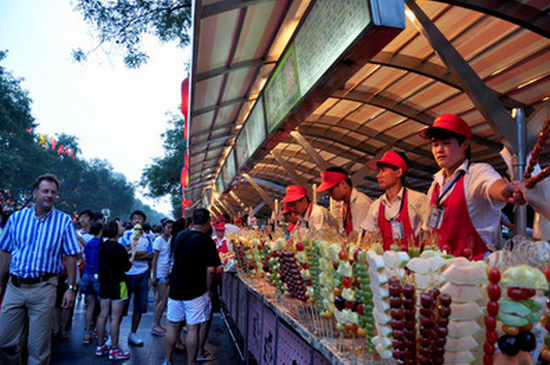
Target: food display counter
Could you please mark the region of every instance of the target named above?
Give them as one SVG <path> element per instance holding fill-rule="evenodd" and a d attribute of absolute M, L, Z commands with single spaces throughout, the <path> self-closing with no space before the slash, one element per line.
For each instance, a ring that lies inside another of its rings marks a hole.
<path fill-rule="evenodd" d="M 421 364 L 546 365 L 550 357 L 549 308 L 550 250 L 547 243 L 519 239 L 481 261 L 451 256 L 435 247 L 405 251 L 382 251 L 378 243 L 367 245 L 363 242 L 331 242 L 313 238 L 269 241 L 240 237 L 232 239 L 234 259 L 239 272 L 224 272 L 221 297 L 226 315 L 240 335 L 239 348 L 249 359 L 254 358 L 259 364 Z"/>
<path fill-rule="evenodd" d="M 221 291 L 221 296 L 226 316 L 230 317 L 234 328 L 238 330 L 243 341 L 236 341 L 241 353 L 245 354 L 249 352 L 259 364 L 298 364 L 302 365 L 349 364 L 385 364 L 382 360 L 378 359 L 362 350 L 365 343 L 364 339 L 320 338 L 314 334 L 315 329 L 310 327 L 312 319 L 304 319 L 310 315 L 305 310 L 301 313 L 295 308 L 303 308 L 302 302 L 296 299 L 278 296 L 274 287 L 267 284 L 265 280 L 235 273 L 224 273 Z M 325 319 L 321 319 L 326 327 L 332 323 Z M 355 344 L 358 353 L 348 351 Z"/>

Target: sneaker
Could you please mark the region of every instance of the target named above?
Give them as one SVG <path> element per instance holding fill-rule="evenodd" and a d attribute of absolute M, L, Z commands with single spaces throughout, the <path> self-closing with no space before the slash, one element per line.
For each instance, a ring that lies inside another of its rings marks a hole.
<path fill-rule="evenodd" d="M 108 335 L 104 336 L 105 345 L 109 347 L 111 346 L 111 337 L 110 335 L 106 336 Z"/>
<path fill-rule="evenodd" d="M 106 355 L 109 353 L 109 347 L 105 344 L 103 345 L 98 345 L 96 348 L 95 355 L 99 357 Z"/>
<path fill-rule="evenodd" d="M 140 347 L 144 345 L 143 341 L 134 333 L 130 333 L 128 337 L 128 344 L 133 345 L 131 346 L 136 346 Z"/>
<path fill-rule="evenodd" d="M 89 334 L 85 334 L 83 338 L 83 344 L 90 344 L 91 342 L 91 336 Z"/>
<path fill-rule="evenodd" d="M 199 362 L 206 362 L 213 361 L 217 358 L 215 356 L 206 351 L 205 350 L 201 356 L 196 358 L 196 361 Z"/>
<path fill-rule="evenodd" d="M 109 357 L 108 355 L 109 360 L 122 360 L 130 358 L 130 352 L 126 352 L 119 348 L 113 349 L 112 347 L 109 352 Z"/>

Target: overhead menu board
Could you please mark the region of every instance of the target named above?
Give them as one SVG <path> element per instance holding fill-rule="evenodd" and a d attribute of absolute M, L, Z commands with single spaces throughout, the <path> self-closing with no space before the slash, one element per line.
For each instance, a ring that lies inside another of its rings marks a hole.
<path fill-rule="evenodd" d="M 216 181 L 216 188 L 217 192 L 221 193 L 222 192 L 225 190 L 225 186 L 224 182 L 223 175 L 224 174 L 220 173 L 217 178 Z"/>
<path fill-rule="evenodd" d="M 238 168 L 241 168 L 248 159 L 250 155 L 247 145 L 248 144 L 247 137 L 247 132 L 246 128 L 243 128 L 240 133 L 236 140 L 235 147 L 236 152 L 237 164 Z"/>
<path fill-rule="evenodd" d="M 295 53 L 301 93 L 305 95 L 312 87 L 351 44 L 370 22 L 369 2 L 365 0 L 324 0 L 316 2 L 296 36 L 294 40 Z"/>
<path fill-rule="evenodd" d="M 302 95 L 299 88 L 298 74 L 296 66 L 296 58 L 294 45 L 291 45 L 286 52 L 266 87 L 264 92 L 266 116 L 268 131 L 270 133 L 274 130 L 279 123 L 292 107 L 300 100 Z"/>
<path fill-rule="evenodd" d="M 371 19 L 368 0 L 322 0 L 315 3 L 292 43 L 288 48 L 274 72 L 264 91 L 264 101 L 268 132 L 271 133 L 298 102 L 315 84 L 353 42 L 370 23 Z"/>
<path fill-rule="evenodd" d="M 222 169 L 222 173 L 226 176 L 226 185 L 235 175 L 237 170 L 241 169 L 272 132 L 278 127 L 288 114 L 315 85 L 372 22 L 370 11 L 370 0 L 319 0 L 315 3 L 276 67 L 265 88 L 244 124 L 231 153 L 233 165 L 226 163 Z"/>
<path fill-rule="evenodd" d="M 247 141 L 247 145 L 249 156 L 253 154 L 260 146 L 266 138 L 266 130 L 265 117 L 263 105 L 262 100 L 261 96 L 257 101 L 255 105 L 248 118 L 247 123 L 243 126 L 246 131 Z"/>
<path fill-rule="evenodd" d="M 228 185 L 230 181 L 234 178 L 236 174 L 236 170 L 235 159 L 234 149 L 231 149 L 231 150 L 227 157 L 225 164 L 225 172 L 224 181 L 226 186 Z"/>

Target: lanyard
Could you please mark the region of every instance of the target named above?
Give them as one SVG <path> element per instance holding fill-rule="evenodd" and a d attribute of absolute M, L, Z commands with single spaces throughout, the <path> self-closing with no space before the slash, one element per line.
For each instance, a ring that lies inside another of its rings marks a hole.
<path fill-rule="evenodd" d="M 300 220 L 300 224 L 303 223 L 305 223 L 306 228 L 309 228 L 309 222 L 308 222 L 311 216 L 312 211 L 313 211 L 314 204 L 310 204 L 310 206 L 308 210 L 308 214 L 307 221 L 304 216 L 303 219 Z"/>
<path fill-rule="evenodd" d="M 399 210 L 396 215 L 389 220 L 390 221 L 396 221 L 398 217 L 399 217 L 404 205 L 405 198 L 407 193 L 406 189 L 404 189 L 404 191 L 400 206 Z"/>
<path fill-rule="evenodd" d="M 346 228 L 348 223 L 349 218 L 351 211 L 351 198 L 350 201 L 347 205 L 347 208 L 345 216 L 344 214 L 343 226 L 344 232 Z"/>
<path fill-rule="evenodd" d="M 449 192 L 454 186 L 462 176 L 465 172 L 464 170 L 460 170 L 457 175 L 454 179 L 446 188 L 442 193 L 436 200 L 436 202 L 435 202 L 438 207 L 440 206 L 440 203 L 444 196 L 446 196 Z"/>

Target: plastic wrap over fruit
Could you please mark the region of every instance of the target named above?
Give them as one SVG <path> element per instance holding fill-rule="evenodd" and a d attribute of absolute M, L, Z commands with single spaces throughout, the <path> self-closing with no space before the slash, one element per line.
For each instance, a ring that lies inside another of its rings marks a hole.
<path fill-rule="evenodd" d="M 502 250 L 492 253 L 487 259 L 490 267 L 498 267 L 503 273 L 506 268 L 522 265 L 527 265 L 538 269 L 544 271 L 550 261 L 550 245 L 544 241 L 534 241 L 526 237 L 519 237 L 517 236 L 506 242 Z"/>

